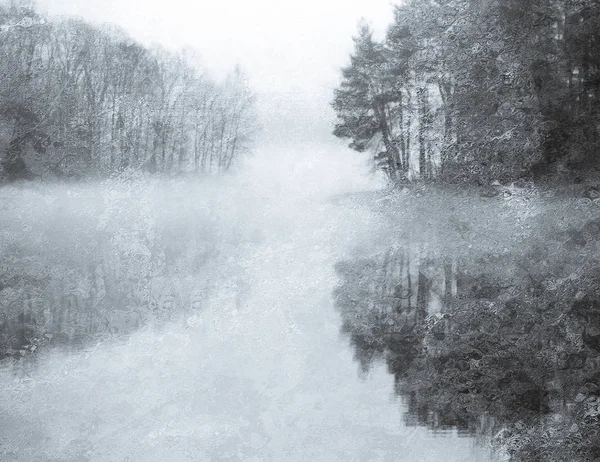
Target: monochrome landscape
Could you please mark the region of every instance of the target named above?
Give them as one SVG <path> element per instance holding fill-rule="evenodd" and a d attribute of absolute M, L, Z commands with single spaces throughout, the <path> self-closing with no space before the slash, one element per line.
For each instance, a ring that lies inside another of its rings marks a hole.
<path fill-rule="evenodd" d="M 0 0 L 0 461 L 102 461 L 599 461 L 600 453 L 600 5 L 594 0 L 366 0 L 287 3 L 268 0 L 212 2 L 38 0 L 35 4 Z"/>

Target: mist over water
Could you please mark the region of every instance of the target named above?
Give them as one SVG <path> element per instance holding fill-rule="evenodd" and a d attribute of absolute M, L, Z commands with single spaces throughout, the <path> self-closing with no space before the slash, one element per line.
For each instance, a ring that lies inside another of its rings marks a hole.
<path fill-rule="evenodd" d="M 371 0 L 190 2 L 141 0 L 0 0 L 0 457 L 0 461 L 233 461 L 600 461 L 600 112 L 599 11 L 593 1 L 555 2 L 439 2 Z"/>
<path fill-rule="evenodd" d="M 152 180 L 119 204 L 121 216 L 136 215 L 141 206 L 158 223 L 168 223 L 173 240 L 190 240 L 188 225 L 210 219 L 213 243 L 220 256 L 196 275 L 180 278 L 179 286 L 203 294 L 202 307 L 184 311 L 183 320 L 146 326 L 127 337 L 113 337 L 82 349 L 45 351 L 32 367 L 5 367 L 0 374 L 3 392 L 0 396 L 3 451 L 8 460 L 105 461 L 226 460 L 486 460 L 469 439 L 435 438 L 422 429 L 404 427 L 401 421 L 401 404 L 393 395 L 393 379 L 380 364 L 360 380 L 350 347 L 339 335 L 340 321 L 332 302 L 332 290 L 337 282 L 333 264 L 358 244 L 369 243 L 387 224 L 361 201 L 343 200 L 346 194 L 381 189 L 382 181 L 369 175 L 364 162 L 341 149 L 311 146 L 293 151 L 274 148 L 260 150 L 233 175 L 206 181 Z M 3 192 L 29 204 L 32 228 L 48 220 L 33 198 L 70 197 L 82 207 L 107 213 L 106 203 L 91 204 L 107 195 L 120 196 L 118 182 L 92 186 L 52 187 L 42 193 L 15 188 Z M 49 246 L 60 246 L 61 235 L 53 235 Z M 81 211 L 75 208 L 67 220 L 74 220 Z M 121 183 L 130 187 L 139 180 Z"/>

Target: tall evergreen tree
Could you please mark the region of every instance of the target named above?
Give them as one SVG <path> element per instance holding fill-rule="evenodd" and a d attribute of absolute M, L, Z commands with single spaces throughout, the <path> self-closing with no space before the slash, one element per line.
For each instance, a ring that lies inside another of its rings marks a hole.
<path fill-rule="evenodd" d="M 402 161 L 397 143 L 393 136 L 388 104 L 398 100 L 398 95 L 392 82 L 386 78 L 388 67 L 383 46 L 373 39 L 373 32 L 367 24 L 360 23 L 358 34 L 354 39 L 354 52 L 350 59 L 350 65 L 342 69 L 342 81 L 335 93 L 333 106 L 340 119 L 333 132 L 338 137 L 351 139 L 350 147 L 359 151 L 364 151 L 370 147 L 378 150 L 376 158 L 392 180 L 397 178 L 402 166 Z"/>

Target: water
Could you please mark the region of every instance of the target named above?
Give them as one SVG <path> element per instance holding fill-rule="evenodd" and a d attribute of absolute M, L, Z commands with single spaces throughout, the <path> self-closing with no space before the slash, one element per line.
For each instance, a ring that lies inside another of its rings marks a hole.
<path fill-rule="evenodd" d="M 368 248 L 389 230 L 390 223 L 372 210 L 368 195 L 347 195 L 381 188 L 381 181 L 364 175 L 364 165 L 350 161 L 344 150 L 323 151 L 309 145 L 294 152 L 274 149 L 262 152 L 232 178 L 197 186 L 187 184 L 157 186 L 148 194 L 167 228 L 175 240 L 189 239 L 187 225 L 194 220 L 202 223 L 198 210 L 205 210 L 219 234 L 211 238 L 220 255 L 197 275 L 178 276 L 178 287 L 204 283 L 201 307 L 165 324 L 155 323 L 121 339 L 109 338 L 99 344 L 43 355 L 33 369 L 9 368 L 2 371 L 0 403 L 1 448 L 3 460 L 107 461 L 216 460 L 430 461 L 491 461 L 490 451 L 452 430 L 435 434 L 419 426 L 406 426 L 402 417 L 406 406 L 394 395 L 394 380 L 383 363 L 375 363 L 368 374 L 360 374 L 351 345 L 340 333 L 341 320 L 331 295 L 340 280 L 333 266 L 357 248 Z"/>

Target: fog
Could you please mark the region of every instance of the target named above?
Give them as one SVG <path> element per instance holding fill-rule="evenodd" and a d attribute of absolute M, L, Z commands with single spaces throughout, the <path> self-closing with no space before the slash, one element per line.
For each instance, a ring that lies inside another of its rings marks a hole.
<path fill-rule="evenodd" d="M 592 1 L 532 3 L 484 1 L 435 2 L 374 0 L 254 0 L 190 1 L 178 0 L 0 0 L 0 413 L 0 461 L 389 461 L 600 460 L 600 178 L 599 145 L 600 64 L 595 53 L 600 22 Z"/>
<path fill-rule="evenodd" d="M 172 50 L 189 49 L 194 51 L 206 72 L 222 79 L 238 64 L 244 70 L 257 97 L 260 121 L 263 129 L 261 139 L 264 144 L 316 141 L 323 143 L 331 143 L 331 132 L 335 117 L 329 105 L 339 78 L 339 69 L 348 63 L 348 57 L 353 45 L 352 39 L 360 19 L 365 18 L 372 24 L 378 35 L 383 35 L 393 15 L 393 5 L 387 0 L 342 0 L 291 2 L 283 3 L 275 0 L 211 2 L 207 1 L 191 2 L 180 0 L 172 1 L 167 5 L 161 0 L 123 0 L 119 1 L 71 0 L 37 0 L 36 5 L 42 12 L 54 15 L 76 15 L 97 24 L 108 24 L 122 28 L 134 39 L 147 46 L 156 45 Z"/>
<path fill-rule="evenodd" d="M 143 248 L 142 234 L 167 237 L 187 249 L 199 245 L 214 251 L 201 271 L 191 272 L 184 256 L 165 274 L 151 276 L 152 296 L 156 298 L 175 291 L 176 304 L 183 306 L 181 319 L 146 324 L 129 335 L 112 335 L 80 348 L 55 348 L 42 353 L 30 365 L 4 365 L 0 377 L 4 392 L 0 396 L 3 460 L 109 461 L 212 460 L 483 460 L 483 451 L 473 449 L 473 440 L 452 438 L 452 452 L 447 452 L 449 437 L 436 437 L 423 429 L 405 427 L 401 419 L 402 404 L 393 394 L 393 379 L 381 364 L 360 380 L 351 349 L 339 333 L 340 321 L 332 300 L 332 290 L 337 282 L 333 264 L 359 244 L 368 246 L 390 223 L 369 209 L 369 204 L 351 197 L 382 188 L 382 179 L 369 174 L 364 159 L 343 149 L 309 146 L 292 150 L 260 150 L 233 174 L 221 179 L 191 180 L 145 180 L 134 175 L 91 185 L 51 186 L 10 186 L 2 189 L 3 209 L 4 236 L 11 235 L 11 245 L 48 253 L 50 262 L 73 252 L 70 262 L 87 259 L 82 253 L 103 233 L 111 236 L 100 250 L 107 258 L 120 245 L 131 250 L 125 261 L 153 250 Z M 166 303 L 162 310 L 176 309 Z"/>

